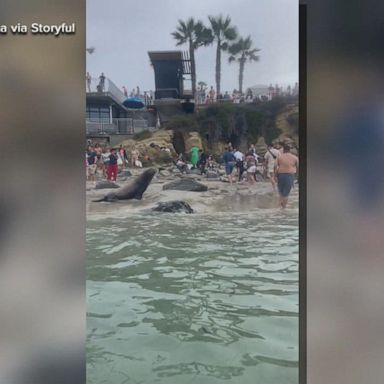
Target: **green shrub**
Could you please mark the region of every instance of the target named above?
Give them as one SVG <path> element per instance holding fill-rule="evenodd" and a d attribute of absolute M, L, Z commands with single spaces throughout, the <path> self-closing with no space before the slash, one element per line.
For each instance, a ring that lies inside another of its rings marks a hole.
<path fill-rule="evenodd" d="M 189 131 L 193 131 L 198 130 L 198 126 L 195 115 L 189 115 L 187 116 L 176 116 L 171 119 L 166 123 L 165 128 L 168 129 L 177 131 L 178 130 Z"/>
<path fill-rule="evenodd" d="M 148 130 L 144 130 L 135 134 L 134 133 L 133 139 L 137 141 L 144 140 L 149 138 L 152 137 L 152 132 L 151 132 Z"/>

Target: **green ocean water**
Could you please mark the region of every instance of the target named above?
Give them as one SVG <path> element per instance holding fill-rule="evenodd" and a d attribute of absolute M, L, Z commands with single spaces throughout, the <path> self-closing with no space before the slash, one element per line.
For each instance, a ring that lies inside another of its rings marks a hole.
<path fill-rule="evenodd" d="M 221 383 L 298 384 L 298 217 L 297 197 L 294 206 L 284 211 L 277 209 L 250 209 L 241 213 L 183 214 L 161 214 L 135 213 L 125 217 L 88 219 L 87 231 L 87 384 L 155 383 L 164 384 L 217 384 Z"/>

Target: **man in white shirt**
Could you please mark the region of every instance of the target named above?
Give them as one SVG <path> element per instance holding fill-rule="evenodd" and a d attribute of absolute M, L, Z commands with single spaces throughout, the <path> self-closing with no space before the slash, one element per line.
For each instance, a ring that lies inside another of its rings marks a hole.
<path fill-rule="evenodd" d="M 242 179 L 242 176 L 244 172 L 244 154 L 240 151 L 237 148 L 234 152 L 234 156 L 236 160 L 236 166 L 238 173 L 238 179 L 239 183 Z"/>
<path fill-rule="evenodd" d="M 237 148 L 234 153 L 234 155 L 237 161 L 239 161 L 244 159 L 244 155 L 241 151 L 240 152 Z"/>

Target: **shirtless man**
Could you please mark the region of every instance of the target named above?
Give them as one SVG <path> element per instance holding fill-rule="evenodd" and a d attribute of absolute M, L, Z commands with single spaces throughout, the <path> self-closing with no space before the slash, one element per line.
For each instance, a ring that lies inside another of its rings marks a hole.
<path fill-rule="evenodd" d="M 294 155 L 290 153 L 290 148 L 288 144 L 284 144 L 283 149 L 283 153 L 278 156 L 276 160 L 275 171 L 276 176 L 277 174 L 277 182 L 279 194 L 279 202 L 282 208 L 284 208 L 287 206 L 288 198 L 289 194 L 294 183 L 294 175 L 296 174 L 298 166 L 298 158 Z"/>

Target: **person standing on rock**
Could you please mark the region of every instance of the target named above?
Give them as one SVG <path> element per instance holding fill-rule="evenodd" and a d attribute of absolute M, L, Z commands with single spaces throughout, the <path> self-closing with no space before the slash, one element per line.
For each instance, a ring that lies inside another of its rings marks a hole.
<path fill-rule="evenodd" d="M 192 147 L 190 151 L 191 155 L 191 159 L 192 169 L 195 169 L 199 160 L 199 148 L 195 146 L 193 147 Z"/>
<path fill-rule="evenodd" d="M 277 183 L 279 195 L 279 202 L 282 208 L 286 208 L 288 201 L 288 197 L 292 188 L 294 184 L 294 178 L 298 168 L 298 157 L 290 153 L 290 146 L 284 143 L 283 149 L 283 153 L 278 156 L 276 161 L 275 172 L 277 176 Z"/>
<path fill-rule="evenodd" d="M 225 148 L 225 150 L 223 155 L 223 159 L 225 166 L 225 171 L 229 181 L 232 186 L 233 181 L 232 180 L 232 174 L 235 164 L 236 160 L 234 154 L 229 149 L 227 145 Z"/>
<path fill-rule="evenodd" d="M 276 185 L 275 176 L 274 172 L 277 159 L 280 154 L 280 153 L 277 149 L 273 148 L 272 144 L 268 144 L 267 147 L 267 151 L 264 156 L 264 158 L 266 162 L 267 173 L 267 177 L 270 179 L 274 193 L 276 190 Z"/>

